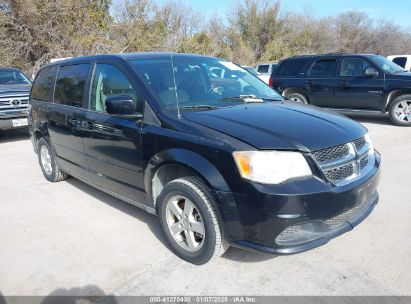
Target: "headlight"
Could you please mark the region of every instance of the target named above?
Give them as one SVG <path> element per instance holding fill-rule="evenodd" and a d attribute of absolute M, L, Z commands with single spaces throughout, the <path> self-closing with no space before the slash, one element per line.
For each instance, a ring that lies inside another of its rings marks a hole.
<path fill-rule="evenodd" d="M 303 177 L 312 175 L 311 170 L 302 154 L 298 152 L 278 151 L 241 151 L 233 153 L 234 158 L 241 176 L 245 179 L 264 184 L 278 184 L 293 178 Z"/>

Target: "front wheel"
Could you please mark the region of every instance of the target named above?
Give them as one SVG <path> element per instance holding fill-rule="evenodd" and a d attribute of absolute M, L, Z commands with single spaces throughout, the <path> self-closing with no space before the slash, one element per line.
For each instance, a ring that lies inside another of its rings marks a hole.
<path fill-rule="evenodd" d="M 406 126 L 411 126 L 411 95 L 404 95 L 395 99 L 393 103 L 390 106 L 389 111 L 389 115 L 391 120 L 395 125 Z"/>
<path fill-rule="evenodd" d="M 300 103 L 304 104 L 308 104 L 308 100 L 307 99 L 304 95 L 297 93 L 293 93 L 291 94 L 286 96 L 289 100 Z"/>
<path fill-rule="evenodd" d="M 223 234 L 218 215 L 213 204 L 213 197 L 207 186 L 199 179 L 195 177 L 185 177 L 169 182 L 163 189 L 158 199 L 158 210 L 161 226 L 167 241 L 172 251 L 181 258 L 191 263 L 198 265 L 204 264 L 217 257 L 223 254 L 227 248 L 227 245 Z"/>

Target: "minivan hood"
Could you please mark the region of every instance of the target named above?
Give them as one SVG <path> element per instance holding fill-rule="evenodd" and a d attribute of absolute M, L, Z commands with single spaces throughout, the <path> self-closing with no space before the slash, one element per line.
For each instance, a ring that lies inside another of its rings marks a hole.
<path fill-rule="evenodd" d="M 315 107 L 288 102 L 274 102 L 259 104 L 250 104 L 205 111 L 187 112 L 183 114 L 185 118 L 193 122 L 213 129 L 238 139 L 260 149 L 297 150 L 308 152 L 317 150 L 350 142 L 364 135 L 366 131 L 364 127 L 350 119 Z"/>
<path fill-rule="evenodd" d="M 25 92 L 29 93 L 31 88 L 31 85 L 27 84 L 28 85 L 24 84 L 25 85 L 0 85 L 0 94 L 4 93 L 5 92 Z"/>

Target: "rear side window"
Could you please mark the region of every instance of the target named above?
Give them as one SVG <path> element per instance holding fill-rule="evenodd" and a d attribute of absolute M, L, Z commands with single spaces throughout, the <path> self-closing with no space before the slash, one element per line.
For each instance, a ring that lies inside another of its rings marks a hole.
<path fill-rule="evenodd" d="M 393 60 L 394 63 L 402 67 L 403 68 L 405 68 L 407 61 L 407 57 L 395 57 Z"/>
<path fill-rule="evenodd" d="M 60 68 L 57 78 L 55 91 L 54 98 L 54 102 L 60 104 L 77 107 L 81 107 L 84 96 L 85 86 L 89 71 L 90 64 L 75 64 L 77 65 L 64 66 Z"/>
<path fill-rule="evenodd" d="M 53 66 L 51 67 L 47 67 L 42 69 L 38 74 L 33 84 L 32 93 L 32 98 L 34 99 L 46 101 L 51 102 L 53 97 L 53 91 L 55 78 L 56 76 L 57 66 Z"/>
<path fill-rule="evenodd" d="M 261 73 L 268 73 L 269 71 L 269 65 L 259 65 L 258 68 L 258 72 Z"/>
<path fill-rule="evenodd" d="M 281 76 L 295 77 L 301 74 L 302 74 L 302 70 L 305 65 L 307 61 L 308 60 L 302 59 L 296 59 L 294 60 L 289 60 L 283 61 L 281 65 L 278 68 L 276 75 Z"/>
<path fill-rule="evenodd" d="M 337 63 L 335 59 L 323 59 L 325 60 L 320 60 L 318 61 L 313 65 L 308 73 L 310 76 L 319 77 L 326 77 L 335 76 L 336 69 L 337 65 Z"/>

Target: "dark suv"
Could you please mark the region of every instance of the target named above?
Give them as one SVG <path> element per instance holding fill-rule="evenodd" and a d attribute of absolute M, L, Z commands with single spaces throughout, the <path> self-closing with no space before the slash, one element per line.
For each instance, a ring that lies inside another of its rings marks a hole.
<path fill-rule="evenodd" d="M 351 114 L 355 113 L 364 114 L 388 115 L 393 123 L 397 125 L 411 126 L 411 73 L 406 71 L 402 68 L 384 57 L 377 55 L 339 54 L 326 54 L 322 55 L 314 55 L 296 56 L 283 60 L 276 71 L 271 75 L 270 85 L 288 99 L 307 104 L 334 109 L 344 114 Z"/>
<path fill-rule="evenodd" d="M 28 105 L 31 82 L 19 69 L 8 67 L 0 67 L 0 130 L 5 130 L 9 129 L 27 127 L 28 123 L 27 117 L 28 113 Z"/>
<path fill-rule="evenodd" d="M 148 53 L 141 54 L 104 55 L 72 59 L 47 65 L 40 70 L 34 82 L 31 97 L 30 129 L 32 141 L 45 178 L 52 182 L 61 181 L 70 175 L 127 202 L 159 216 L 160 223 L 170 247 L 181 258 L 196 264 L 202 264 L 223 253 L 228 245 L 277 254 L 296 253 L 316 247 L 349 230 L 367 217 L 378 201 L 377 185 L 379 178 L 380 156 L 374 149 L 366 129 L 350 119 L 305 105 L 283 102 L 282 97 L 256 77 L 234 64 L 222 59 L 184 54 Z"/>

